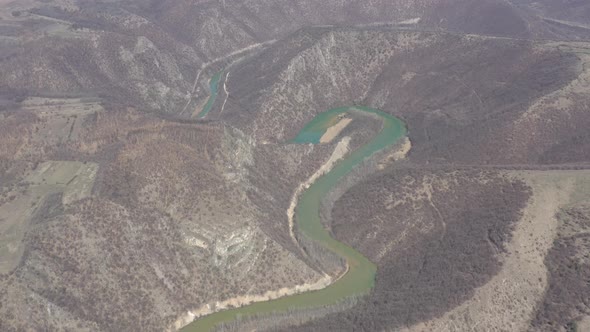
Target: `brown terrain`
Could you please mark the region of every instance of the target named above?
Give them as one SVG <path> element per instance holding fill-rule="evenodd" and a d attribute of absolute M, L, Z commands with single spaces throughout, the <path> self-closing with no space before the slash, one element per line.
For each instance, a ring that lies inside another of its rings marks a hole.
<path fill-rule="evenodd" d="M 381 128 L 380 120 L 351 111 L 315 145 L 286 144 L 316 115 L 333 107 L 361 105 L 377 108 L 404 120 L 409 137 L 395 147 L 375 154 L 344 179 L 322 203 L 322 220 L 335 238 L 356 248 L 378 266 L 376 285 L 369 295 L 339 306 L 259 318 L 234 329 L 322 331 L 583 331 L 590 328 L 590 68 L 590 4 L 585 1 L 449 0 L 293 1 L 283 0 L 191 1 L 109 0 L 0 0 L 0 331 L 173 331 L 200 315 L 256 301 L 324 287 L 338 276 L 327 276 L 297 244 L 291 210 L 299 192 L 333 162 L 371 139 Z M 223 69 L 217 98 L 205 119 L 196 118 L 210 97 L 209 80 Z"/>

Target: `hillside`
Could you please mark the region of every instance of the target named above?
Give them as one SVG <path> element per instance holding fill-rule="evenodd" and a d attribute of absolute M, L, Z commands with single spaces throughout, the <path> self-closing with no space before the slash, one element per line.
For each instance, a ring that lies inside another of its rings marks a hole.
<path fill-rule="evenodd" d="M 590 5 L 584 1 L 468 0 L 289 1 L 285 0 L 188 1 L 108 0 L 0 1 L 0 331 L 42 330 L 59 331 L 171 331 L 216 312 L 333 286 L 351 270 L 347 261 L 305 236 L 297 212 L 301 197 L 315 182 L 369 144 L 384 130 L 383 115 L 362 111 L 371 108 L 403 122 L 404 137 L 370 155 L 342 177 L 319 201 L 321 222 L 331 237 L 369 260 L 378 269 L 371 291 L 334 305 L 252 315 L 227 325 L 225 330 L 354 331 L 456 331 L 505 329 L 517 331 L 582 330 L 589 324 L 588 285 L 588 172 L 590 153 Z M 342 107 L 346 110 L 330 120 L 316 143 L 295 139 L 323 113 Z"/>

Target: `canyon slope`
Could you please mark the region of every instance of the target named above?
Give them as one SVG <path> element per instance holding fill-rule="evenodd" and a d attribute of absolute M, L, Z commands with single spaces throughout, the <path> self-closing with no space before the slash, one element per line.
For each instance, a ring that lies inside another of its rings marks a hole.
<path fill-rule="evenodd" d="M 533 331 L 580 328 L 590 321 L 588 249 L 590 138 L 590 5 L 583 1 L 419 0 L 324 1 L 252 0 L 226 1 L 72 0 L 0 1 L 0 330 L 103 331 L 173 331 L 204 315 L 253 302 L 323 288 L 347 271 L 341 261 L 302 243 L 292 216 L 299 195 L 322 170 L 370 141 L 382 129 L 381 119 L 357 113 L 353 107 L 370 106 L 404 121 L 408 138 L 369 157 L 321 200 L 321 221 L 333 237 L 359 251 L 378 267 L 374 288 L 369 294 L 338 306 L 261 316 L 226 328 L 302 331 L 446 330 L 499 329 Z M 319 114 L 341 106 L 351 106 L 340 126 L 319 144 L 293 144 L 298 133 Z"/>

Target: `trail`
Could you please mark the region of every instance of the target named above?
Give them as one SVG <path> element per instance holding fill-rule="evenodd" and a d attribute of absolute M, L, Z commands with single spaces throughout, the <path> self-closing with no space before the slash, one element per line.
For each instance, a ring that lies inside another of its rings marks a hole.
<path fill-rule="evenodd" d="M 439 238 L 439 241 L 442 241 L 446 235 L 447 229 L 447 225 L 444 218 L 442 214 L 438 208 L 434 203 L 432 198 L 432 194 L 433 190 L 432 183 L 427 183 L 429 184 L 424 184 L 424 190 L 427 196 L 427 200 L 436 213 L 441 224 L 442 231 Z"/>

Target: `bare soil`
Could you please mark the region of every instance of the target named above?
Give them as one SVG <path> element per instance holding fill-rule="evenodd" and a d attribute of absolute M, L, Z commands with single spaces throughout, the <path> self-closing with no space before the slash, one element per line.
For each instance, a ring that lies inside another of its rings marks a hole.
<path fill-rule="evenodd" d="M 559 210 L 570 203 L 570 199 L 575 190 L 580 177 L 590 177 L 590 172 L 584 170 L 578 172 L 527 172 L 513 174 L 517 177 L 524 179 L 531 188 L 533 195 L 524 209 L 522 218 L 517 222 L 512 233 L 512 240 L 506 244 L 506 251 L 501 254 L 502 268 L 491 280 L 476 290 L 474 296 L 456 308 L 446 313 L 442 317 L 406 328 L 402 331 L 430 331 L 485 330 L 527 331 L 533 317 L 537 304 L 543 297 L 548 286 L 548 272 L 544 260 L 555 239 L 559 223 L 557 217 Z"/>
<path fill-rule="evenodd" d="M 348 118 L 342 118 L 334 125 L 328 128 L 324 134 L 320 139 L 320 143 L 329 143 L 341 133 L 352 121 L 352 119 Z"/>

